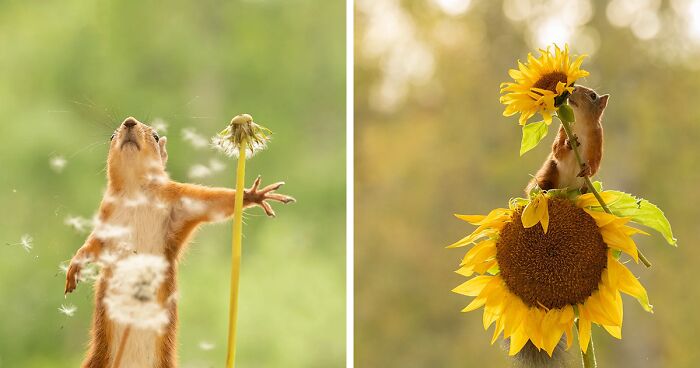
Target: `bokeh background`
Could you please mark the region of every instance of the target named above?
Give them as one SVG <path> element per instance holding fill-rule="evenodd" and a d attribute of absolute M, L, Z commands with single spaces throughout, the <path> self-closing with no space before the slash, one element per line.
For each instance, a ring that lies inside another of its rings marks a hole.
<path fill-rule="evenodd" d="M 208 148 L 208 140 L 235 115 L 246 111 L 275 132 L 269 149 L 248 161 L 248 186 L 257 174 L 263 174 L 263 183 L 286 180 L 283 192 L 296 196 L 298 203 L 286 206 L 276 205 L 277 219 L 267 219 L 259 208 L 247 211 L 240 299 L 238 364 L 242 367 L 342 367 L 345 361 L 345 137 L 345 5 L 343 1 L 300 0 L 127 2 L 74 0 L 41 2 L 4 1 L 0 3 L 0 110 L 4 116 L 0 132 L 0 340 L 0 367 L 77 367 L 87 345 L 93 293 L 91 285 L 81 284 L 76 292 L 63 299 L 64 275 L 59 267 L 81 246 L 88 233 L 79 231 L 96 210 L 106 183 L 104 171 L 109 135 L 127 115 L 158 126 L 169 139 L 169 172 L 175 180 L 234 187 L 234 162 Z M 222 367 L 225 359 L 230 265 L 230 222 L 202 227 L 185 255 L 179 271 L 180 310 L 179 352 L 181 367 Z M 72 317 L 58 311 L 61 305 L 78 307 Z M 32 238 L 31 249 L 25 252 L 20 241 Z"/>
<path fill-rule="evenodd" d="M 633 193 L 660 205 L 671 222 L 680 247 L 674 250 L 660 236 L 638 237 L 638 245 L 654 264 L 652 269 L 631 265 L 648 290 L 656 314 L 645 313 L 633 299 L 625 296 L 623 341 L 617 341 L 600 328 L 593 328 L 600 367 L 695 367 L 700 358 L 696 343 L 700 322 L 697 312 L 700 295 L 696 277 L 700 257 L 697 196 L 699 177 L 700 105 L 696 103 L 695 91 L 700 83 L 700 1 L 623 0 L 601 1 L 579 0 L 357 0 L 355 50 L 356 240 L 355 348 L 358 367 L 502 367 L 509 364 L 499 346 L 489 346 L 491 331 L 483 332 L 481 312 L 459 313 L 471 299 L 449 292 L 466 279 L 454 273 L 465 251 L 443 248 L 474 229 L 451 215 L 455 213 L 482 214 L 495 207 L 505 206 L 510 197 L 521 196 L 530 174 L 534 174 L 549 152 L 556 125 L 538 148 L 519 158 L 520 132 L 516 117 L 504 118 L 499 100 L 499 83 L 508 80 L 507 71 L 531 52 L 552 42 L 569 43 L 574 52 L 590 54 L 583 66 L 592 73 L 580 83 L 612 96 L 605 115 L 605 152 L 598 178 L 608 187 Z M 573 359 L 578 359 L 578 352 L 572 348 Z"/>

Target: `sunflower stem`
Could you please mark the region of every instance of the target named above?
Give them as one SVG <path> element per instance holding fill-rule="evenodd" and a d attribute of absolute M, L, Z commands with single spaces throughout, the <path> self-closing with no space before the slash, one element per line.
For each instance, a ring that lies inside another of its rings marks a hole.
<path fill-rule="evenodd" d="M 591 335 L 587 349 L 588 350 L 584 353 L 582 350 L 582 364 L 584 368 L 593 368 L 597 367 L 597 364 L 595 356 L 594 345 L 592 336 Z"/>
<path fill-rule="evenodd" d="M 232 248 L 231 269 L 230 292 L 230 302 L 227 357 L 226 367 L 231 368 L 235 367 L 236 333 L 240 271 L 242 251 L 242 225 L 244 185 L 246 153 L 246 142 L 244 138 L 239 147 L 239 153 L 236 176 L 236 190 L 234 198 L 234 216 L 232 228 Z"/>
<path fill-rule="evenodd" d="M 558 118 L 562 125 L 568 138 L 578 164 L 582 171 L 584 167 L 584 163 L 579 152 L 579 146 L 571 127 L 571 123 L 562 118 L 557 115 L 554 115 Z M 613 214 L 608 207 L 600 194 L 593 185 L 593 184 L 588 175 L 584 175 L 583 177 L 589 190 L 591 191 L 605 212 L 609 214 Z M 651 267 L 650 261 L 646 258 L 639 248 L 638 253 L 639 258 L 646 267 Z"/>

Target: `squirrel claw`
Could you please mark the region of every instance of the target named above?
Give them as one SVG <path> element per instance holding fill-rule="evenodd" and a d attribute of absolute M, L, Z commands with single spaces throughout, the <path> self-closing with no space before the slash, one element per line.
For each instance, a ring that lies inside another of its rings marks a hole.
<path fill-rule="evenodd" d="M 577 175 L 577 177 L 586 177 L 591 176 L 591 170 L 590 166 L 586 163 L 584 163 L 582 167 L 580 172 Z"/>
<path fill-rule="evenodd" d="M 259 175 L 251 188 L 245 191 L 245 193 L 252 203 L 259 205 L 269 217 L 277 217 L 274 211 L 267 201 L 269 200 L 276 201 L 286 204 L 292 202 L 297 202 L 294 198 L 289 196 L 276 193 L 273 193 L 286 183 L 282 182 L 278 182 L 259 189 L 261 178 Z"/>
<path fill-rule="evenodd" d="M 64 295 L 70 293 L 76 289 L 78 281 L 78 275 L 80 271 L 80 266 L 76 263 L 71 263 L 68 270 L 66 274 L 66 281 L 65 286 Z"/>

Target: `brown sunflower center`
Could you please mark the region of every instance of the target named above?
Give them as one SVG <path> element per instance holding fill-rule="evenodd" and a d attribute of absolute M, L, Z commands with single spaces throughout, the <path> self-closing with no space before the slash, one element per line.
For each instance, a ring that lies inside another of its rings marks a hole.
<path fill-rule="evenodd" d="M 538 306 L 543 305 L 548 308 L 558 308 L 583 302 L 597 289 L 603 271 L 607 263 L 607 247 L 593 218 L 570 201 L 565 199 L 552 198 L 548 201 L 549 223 L 548 231 L 545 235 L 540 224 L 527 229 L 523 228 L 521 220 L 522 209 L 513 212 L 513 221 L 502 228 L 497 245 L 497 259 L 502 277 L 510 291 L 518 296 L 529 306 Z"/>
<path fill-rule="evenodd" d="M 538 88 L 548 90 L 556 93 L 556 87 L 559 82 L 567 83 L 567 74 L 560 72 L 550 72 L 552 73 L 545 74 L 538 80 L 534 83 L 533 88 Z"/>

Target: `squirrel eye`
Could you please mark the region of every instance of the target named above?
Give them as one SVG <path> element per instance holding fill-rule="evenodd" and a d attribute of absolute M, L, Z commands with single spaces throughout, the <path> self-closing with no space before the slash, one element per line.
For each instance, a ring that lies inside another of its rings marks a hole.
<path fill-rule="evenodd" d="M 110 142 L 111 141 L 115 138 L 116 133 L 113 133 L 110 138 Z"/>
<path fill-rule="evenodd" d="M 153 132 L 153 136 L 156 142 L 159 142 L 159 137 L 157 133 L 155 132 Z"/>
<path fill-rule="evenodd" d="M 591 94 L 589 95 L 592 100 L 594 101 L 596 100 L 598 96 L 597 95 L 595 92 L 591 92 Z"/>

